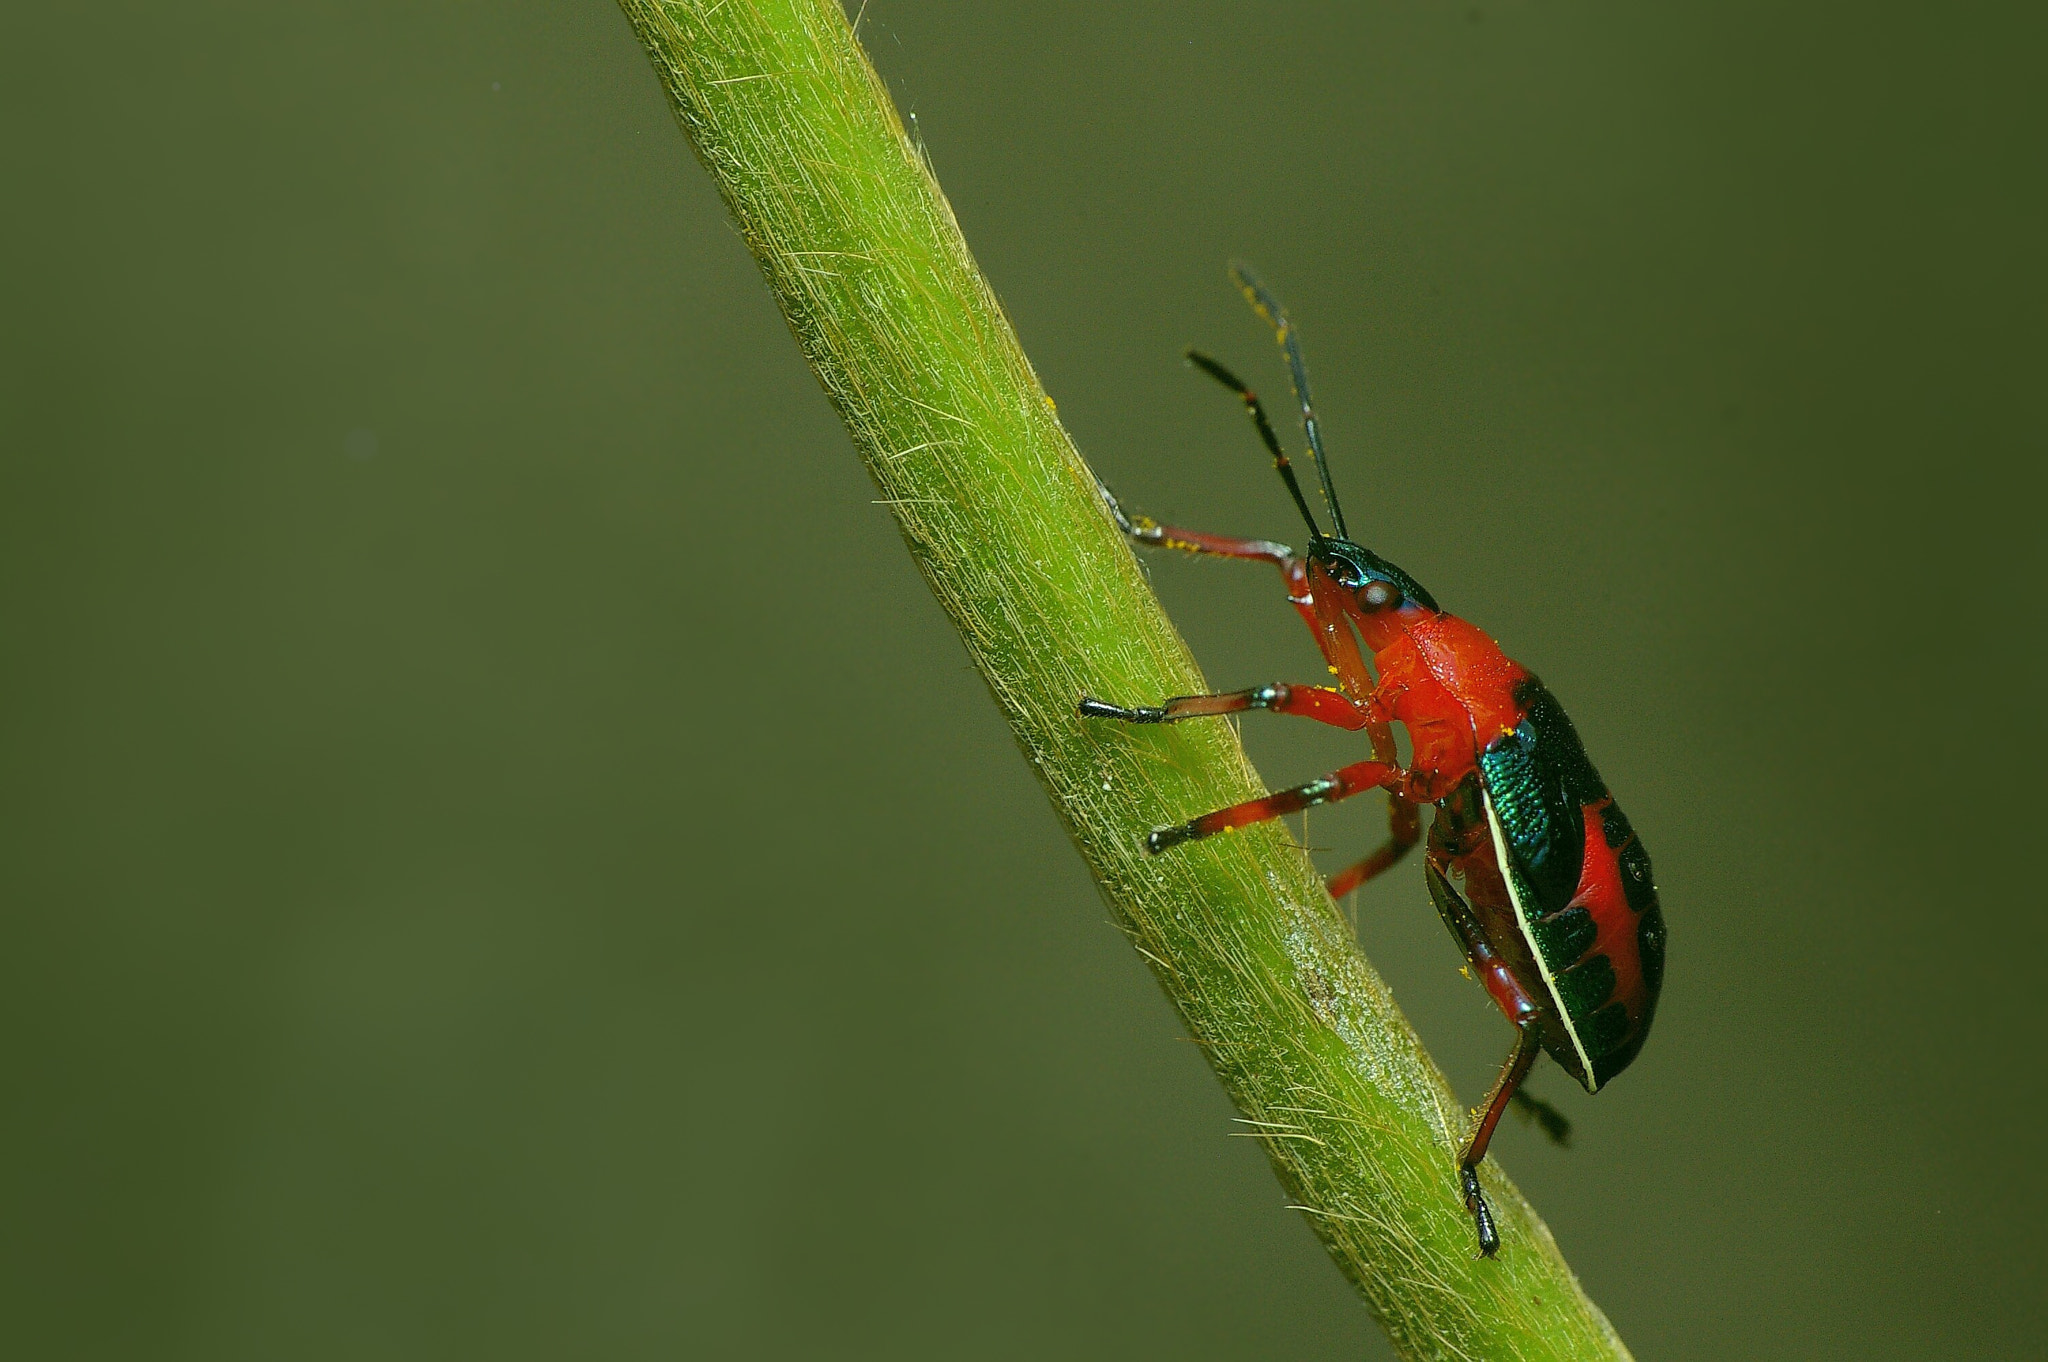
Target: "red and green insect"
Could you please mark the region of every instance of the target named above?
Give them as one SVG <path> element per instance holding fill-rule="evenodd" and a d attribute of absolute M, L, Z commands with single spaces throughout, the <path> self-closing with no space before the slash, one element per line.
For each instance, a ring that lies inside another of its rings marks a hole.
<path fill-rule="evenodd" d="M 1198 533 L 1127 516 L 1105 489 L 1103 494 L 1123 532 L 1136 544 L 1269 563 L 1278 569 L 1338 682 L 1337 687 L 1276 684 L 1131 708 L 1084 697 L 1078 709 L 1086 717 L 1154 724 L 1265 709 L 1366 733 L 1374 755 L 1311 781 L 1151 832 L 1146 845 L 1155 854 L 1223 832 L 1379 788 L 1390 797 L 1390 838 L 1377 851 L 1327 881 L 1332 896 L 1342 896 L 1396 864 L 1421 838 L 1420 806 L 1434 805 L 1423 869 L 1432 901 L 1494 1001 L 1517 1028 L 1517 1042 L 1477 1117 L 1461 1154 L 1458 1180 L 1485 1256 L 1497 1252 L 1499 1235 L 1475 1172 L 1511 1099 L 1532 1108 L 1554 1139 L 1569 1130 L 1562 1117 L 1519 1089 L 1542 1051 L 1591 1092 L 1598 1090 L 1636 1058 L 1651 1024 L 1664 970 L 1666 935 L 1649 856 L 1589 759 L 1570 720 L 1542 683 L 1477 627 L 1443 610 L 1413 577 L 1350 538 L 1333 485 L 1297 339 L 1283 308 L 1240 266 L 1232 274 L 1257 313 L 1274 327 L 1285 356 L 1332 532 L 1321 529 L 1256 394 L 1216 360 L 1190 350 L 1191 363 L 1237 393 L 1309 530 L 1305 556 L 1279 543 Z M 1390 725 L 1399 723 L 1410 738 L 1411 760 L 1401 764 Z"/>

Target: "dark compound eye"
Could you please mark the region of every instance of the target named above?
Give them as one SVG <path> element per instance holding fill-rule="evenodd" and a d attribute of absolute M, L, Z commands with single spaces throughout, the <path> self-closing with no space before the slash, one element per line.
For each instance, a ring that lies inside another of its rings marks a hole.
<path fill-rule="evenodd" d="M 1402 600 L 1402 594 L 1399 589 L 1390 583 L 1383 580 L 1373 580 L 1367 584 L 1359 594 L 1361 603 L 1369 610 L 1378 611 L 1398 606 Z"/>

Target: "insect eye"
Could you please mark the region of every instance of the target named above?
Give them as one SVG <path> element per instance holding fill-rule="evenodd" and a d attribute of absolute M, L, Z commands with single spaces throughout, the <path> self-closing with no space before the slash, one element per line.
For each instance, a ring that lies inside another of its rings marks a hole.
<path fill-rule="evenodd" d="M 1361 602 L 1368 610 L 1379 611 L 1398 606 L 1402 600 L 1402 594 L 1398 588 L 1383 580 L 1373 580 L 1367 584 L 1359 594 Z"/>

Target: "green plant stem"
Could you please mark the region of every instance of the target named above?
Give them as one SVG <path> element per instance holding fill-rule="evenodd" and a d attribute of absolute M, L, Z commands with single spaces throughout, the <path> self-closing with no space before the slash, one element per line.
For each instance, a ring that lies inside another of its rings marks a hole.
<path fill-rule="evenodd" d="M 1467 1116 L 1351 938 L 1303 852 L 1275 825 L 1149 857 L 1140 848 L 1146 829 L 1258 794 L 1261 788 L 1227 722 L 1142 728 L 1079 721 L 1073 707 L 1082 693 L 1142 702 L 1205 689 L 1199 672 L 1150 590 L 964 243 L 953 216 L 835 0 L 622 0 L 704 165 L 710 170 L 824 388 L 1121 922 L 1201 1044 L 1291 1196 L 1408 1358 L 1625 1358 L 1625 1347 L 1579 1287 L 1541 1222 L 1500 1172 L 1485 1173 L 1505 1242 L 1497 1260 L 1477 1259 L 1473 1227 L 1455 1188 L 1455 1157 Z"/>

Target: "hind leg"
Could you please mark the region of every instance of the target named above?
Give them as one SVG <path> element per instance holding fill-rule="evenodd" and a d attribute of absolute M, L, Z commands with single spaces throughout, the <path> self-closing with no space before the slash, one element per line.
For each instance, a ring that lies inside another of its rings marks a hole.
<path fill-rule="evenodd" d="M 1485 1155 L 1497 1123 L 1540 1053 L 1539 1022 L 1532 1016 L 1520 1024 L 1516 1043 L 1482 1109 L 1460 1159 L 1461 1186 L 1465 1203 L 1475 1222 L 1482 1256 L 1491 1257 L 1499 1250 L 1498 1230 L 1479 1184 L 1476 1170 Z"/>
<path fill-rule="evenodd" d="M 1475 1172 L 1485 1157 L 1496 1126 L 1540 1054 L 1542 1007 L 1523 987 L 1487 939 L 1473 910 L 1448 882 L 1441 863 L 1449 858 L 1434 846 L 1425 866 L 1425 880 L 1440 913 L 1464 946 L 1471 965 L 1499 1007 L 1517 1027 L 1517 1042 L 1481 1107 L 1459 1158 L 1460 1185 L 1465 1204 L 1475 1223 L 1482 1255 L 1491 1258 L 1499 1249 L 1498 1229 Z"/>

